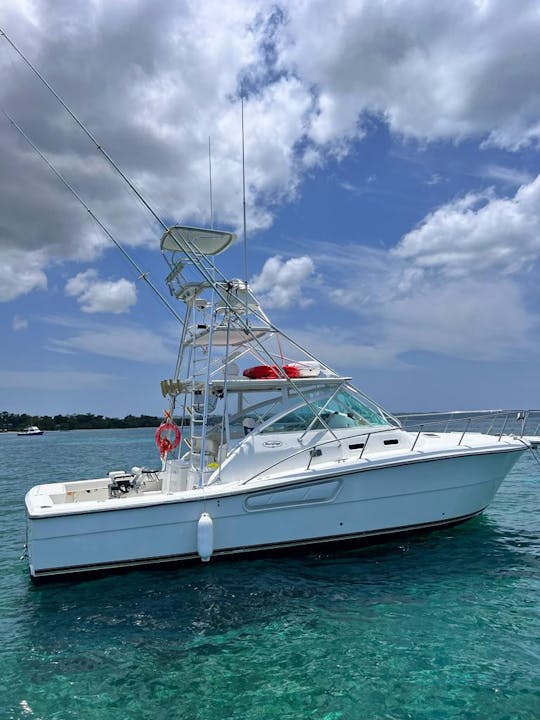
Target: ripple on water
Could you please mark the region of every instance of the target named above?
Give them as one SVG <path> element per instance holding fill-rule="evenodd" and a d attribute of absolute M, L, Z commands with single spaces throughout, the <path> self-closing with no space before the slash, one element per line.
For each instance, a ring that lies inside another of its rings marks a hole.
<path fill-rule="evenodd" d="M 70 477 L 78 457 L 81 476 L 98 474 L 110 467 L 129 467 L 138 448 L 141 464 L 152 464 L 152 431 L 123 431 L 119 433 L 49 433 L 45 442 L 24 452 L 0 436 L 0 449 L 8 458 L 9 474 L 2 475 L 3 497 L 0 562 L 0 624 L 1 636 L 0 717 L 51 720 L 193 718 L 258 720 L 312 718 L 328 720 L 370 718 L 536 720 L 540 717 L 538 623 L 540 578 L 537 522 L 539 506 L 536 466 L 526 457 L 518 464 L 487 514 L 460 527 L 348 552 L 313 553 L 233 561 L 173 569 L 140 571 L 97 579 L 32 587 L 19 557 L 24 538 L 22 497 L 31 484 L 44 481 L 52 468 L 59 479 Z"/>

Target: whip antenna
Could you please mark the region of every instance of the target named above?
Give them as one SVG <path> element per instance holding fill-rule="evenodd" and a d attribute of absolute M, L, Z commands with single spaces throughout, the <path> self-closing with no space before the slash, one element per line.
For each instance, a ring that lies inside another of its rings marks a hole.
<path fill-rule="evenodd" d="M 242 87 L 241 104 L 241 124 L 242 146 L 242 179 L 243 201 L 243 232 L 244 266 L 245 294 L 245 303 L 246 321 L 247 323 L 248 311 L 248 272 L 247 249 L 247 234 L 246 211 L 246 199 L 245 176 L 245 155 L 244 132 L 244 92 Z"/>
<path fill-rule="evenodd" d="M 208 142 L 208 151 L 209 173 L 209 191 L 210 213 L 210 225 L 212 229 L 214 228 L 213 219 L 213 206 L 212 183 L 212 175 L 211 152 L 211 139 L 209 135 Z"/>

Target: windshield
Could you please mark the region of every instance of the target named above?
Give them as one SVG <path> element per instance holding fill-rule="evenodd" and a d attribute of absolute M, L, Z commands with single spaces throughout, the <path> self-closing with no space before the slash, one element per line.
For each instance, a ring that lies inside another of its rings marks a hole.
<path fill-rule="evenodd" d="M 325 427 L 336 428 L 348 428 L 378 426 L 388 424 L 387 420 L 379 409 L 368 405 L 350 391 L 343 390 L 333 395 L 310 399 L 312 407 L 306 404 L 296 408 L 261 430 L 261 433 L 292 432 L 301 432 L 310 429 L 321 429 Z M 317 410 L 317 416 L 312 408 Z"/>

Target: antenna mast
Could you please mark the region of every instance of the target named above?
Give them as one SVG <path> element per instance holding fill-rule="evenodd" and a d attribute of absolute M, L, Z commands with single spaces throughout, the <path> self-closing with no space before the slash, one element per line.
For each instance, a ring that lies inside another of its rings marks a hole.
<path fill-rule="evenodd" d="M 242 145 L 242 178 L 243 200 L 243 229 L 244 263 L 245 296 L 245 303 L 246 323 L 248 316 L 248 272 L 247 249 L 247 234 L 246 211 L 246 199 L 245 176 L 245 155 L 244 132 L 244 90 L 242 86 L 241 105 L 241 123 Z"/>
<path fill-rule="evenodd" d="M 210 212 L 210 225 L 212 229 L 214 228 L 213 215 L 213 206 L 212 183 L 212 175 L 211 152 L 211 139 L 209 135 L 208 142 L 208 150 L 209 172 L 209 190 Z"/>

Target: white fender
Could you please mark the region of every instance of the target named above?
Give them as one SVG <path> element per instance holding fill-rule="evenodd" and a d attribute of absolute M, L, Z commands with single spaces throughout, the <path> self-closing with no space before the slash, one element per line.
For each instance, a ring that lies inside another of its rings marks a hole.
<path fill-rule="evenodd" d="M 198 520 L 197 529 L 197 550 L 200 557 L 203 562 L 208 562 L 213 554 L 214 546 L 214 542 L 213 521 L 209 513 L 203 512 Z"/>

